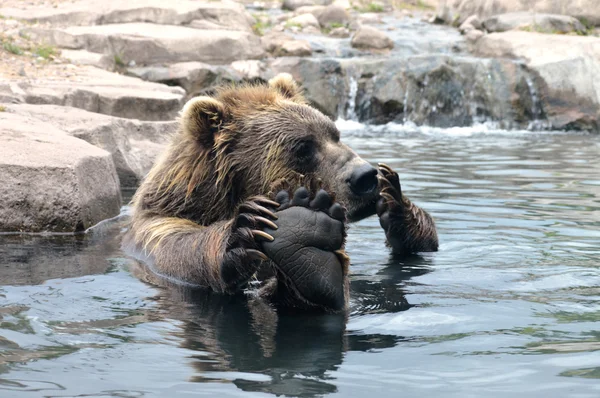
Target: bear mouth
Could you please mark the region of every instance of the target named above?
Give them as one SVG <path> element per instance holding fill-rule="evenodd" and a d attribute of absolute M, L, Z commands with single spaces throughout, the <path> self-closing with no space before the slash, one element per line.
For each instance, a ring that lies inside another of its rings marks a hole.
<path fill-rule="evenodd" d="M 376 203 L 381 196 L 377 195 L 369 201 L 365 203 L 363 202 L 356 206 L 352 206 L 347 208 L 347 217 L 349 222 L 356 222 L 376 214 Z"/>

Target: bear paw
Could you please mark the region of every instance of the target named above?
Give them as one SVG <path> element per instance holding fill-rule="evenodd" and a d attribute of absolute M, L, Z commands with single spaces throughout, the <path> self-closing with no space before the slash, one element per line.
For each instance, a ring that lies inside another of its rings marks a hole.
<path fill-rule="evenodd" d="M 381 163 L 379 165 L 380 191 L 380 198 L 376 205 L 376 211 L 379 218 L 381 227 L 384 229 L 389 242 L 392 237 L 390 234 L 394 225 L 398 223 L 403 223 L 404 207 L 402 199 L 402 193 L 398 174 L 385 164 Z"/>
<path fill-rule="evenodd" d="M 238 207 L 238 213 L 233 222 L 225 256 L 221 266 L 221 277 L 230 290 L 234 290 L 249 279 L 257 270 L 261 262 L 268 260 L 267 255 L 261 251 L 260 242 L 274 240 L 273 236 L 264 231 L 265 227 L 277 231 L 277 225 L 272 221 L 278 219 L 272 210 L 279 207 L 278 203 L 263 197 L 258 196 L 249 199 Z"/>
<path fill-rule="evenodd" d="M 340 204 L 335 202 L 333 197 L 323 189 L 313 189 L 313 195 L 307 188 L 301 187 L 294 192 L 293 196 L 286 190 L 280 190 L 274 198 L 280 204 L 276 214 L 278 218 L 274 222 L 278 228 L 265 227 L 265 232 L 275 239 L 262 242 L 263 250 L 276 266 L 280 281 L 280 289 L 286 290 L 285 294 L 292 293 L 295 299 L 293 305 L 298 306 L 298 301 L 308 307 L 318 307 L 328 311 L 339 311 L 345 308 L 347 299 L 347 271 L 349 260 L 344 251 L 346 232 L 346 219 L 345 210 Z"/>

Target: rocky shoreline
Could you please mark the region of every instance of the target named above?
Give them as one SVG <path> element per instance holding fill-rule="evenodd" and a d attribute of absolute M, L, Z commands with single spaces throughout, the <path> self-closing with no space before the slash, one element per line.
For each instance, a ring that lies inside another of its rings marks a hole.
<path fill-rule="evenodd" d="M 564 13 L 541 0 L 535 2 L 535 11 L 523 10 L 518 1 L 419 0 L 359 2 L 320 0 L 286 0 L 282 3 L 178 0 L 167 2 L 156 0 L 116 1 L 6 0 L 0 9 L 0 178 L 0 232 L 78 232 L 117 214 L 121 205 L 120 188 L 137 186 L 176 127 L 175 116 L 188 98 L 208 92 L 219 83 L 269 79 L 280 72 L 289 72 L 302 84 L 310 101 L 330 117 L 378 124 L 392 122 L 447 127 L 490 122 L 502 128 L 518 128 L 599 131 L 600 90 L 596 89 L 600 46 L 595 27 L 600 21 L 595 8 Z"/>

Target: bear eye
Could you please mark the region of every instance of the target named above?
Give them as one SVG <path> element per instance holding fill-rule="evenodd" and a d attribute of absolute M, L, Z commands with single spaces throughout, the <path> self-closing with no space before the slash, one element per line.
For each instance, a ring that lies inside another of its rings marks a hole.
<path fill-rule="evenodd" d="M 302 159 L 306 159 L 310 158 L 314 154 L 315 148 L 314 142 L 312 141 L 300 141 L 295 147 L 294 151 L 296 157 Z"/>

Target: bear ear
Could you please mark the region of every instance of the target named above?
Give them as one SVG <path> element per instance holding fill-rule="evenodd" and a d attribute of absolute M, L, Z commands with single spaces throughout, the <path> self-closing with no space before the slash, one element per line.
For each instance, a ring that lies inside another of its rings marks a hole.
<path fill-rule="evenodd" d="M 202 144 L 206 147 L 212 147 L 215 140 L 215 136 L 219 133 L 226 118 L 226 110 L 224 104 L 213 98 L 205 96 L 199 96 L 188 101 L 183 108 L 181 112 L 181 126 L 184 132 Z"/>
<path fill-rule="evenodd" d="M 289 73 L 280 73 L 268 81 L 270 87 L 276 90 L 283 96 L 288 99 L 303 102 L 303 99 L 301 89 L 293 78 Z"/>

